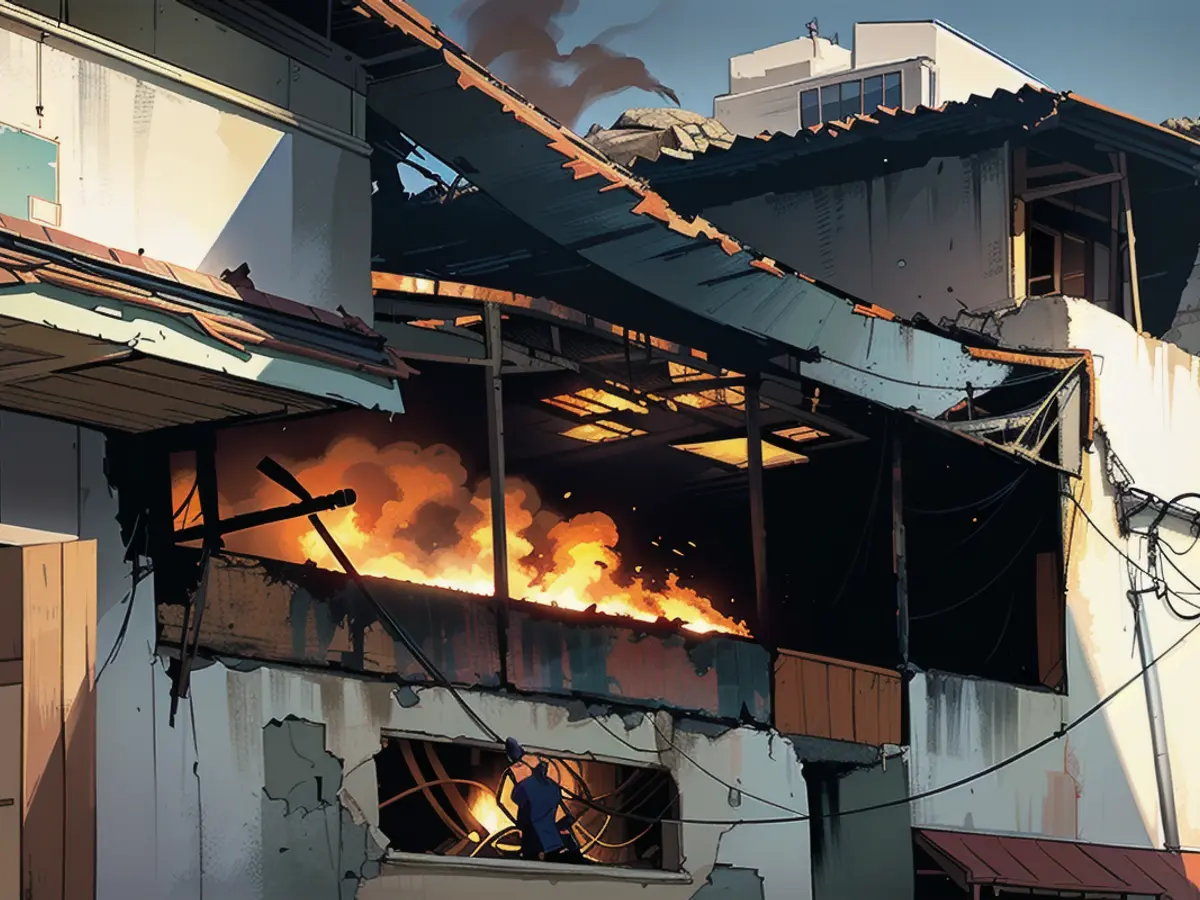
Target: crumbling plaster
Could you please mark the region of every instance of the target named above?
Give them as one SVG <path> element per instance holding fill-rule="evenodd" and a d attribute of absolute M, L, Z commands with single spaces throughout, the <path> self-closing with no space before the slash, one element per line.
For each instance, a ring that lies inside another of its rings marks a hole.
<path fill-rule="evenodd" d="M 175 728 L 168 727 L 169 680 L 155 647 L 152 579 L 140 583 L 127 619 L 129 575 L 115 518 L 116 500 L 103 478 L 104 438 L 87 430 L 80 434 L 78 527 L 83 536 L 99 540 L 99 710 L 97 815 L 104 824 L 97 837 L 98 900 L 141 896 L 188 900 L 210 895 L 235 900 L 414 897 L 424 900 L 455 900 L 484 891 L 491 897 L 536 900 L 570 889 L 579 900 L 617 900 L 650 895 L 683 900 L 706 888 L 717 898 L 729 883 L 748 884 L 752 876 L 719 870 L 710 888 L 706 882 L 718 863 L 762 878 L 763 900 L 812 897 L 807 821 L 768 826 L 685 825 L 681 842 L 691 883 L 614 881 L 597 872 L 589 881 L 471 875 L 383 863 L 378 877 L 377 799 L 373 758 L 385 734 L 480 737 L 447 691 L 401 689 L 387 683 L 291 669 L 212 663 L 193 672 L 190 700 L 182 700 Z M 486 721 L 537 749 L 643 763 L 659 762 L 658 755 L 629 749 L 657 747 L 658 735 L 645 717 L 592 708 L 586 716 L 568 705 L 489 693 L 471 693 L 468 699 Z M 787 741 L 768 732 L 744 728 L 719 730 L 681 727 L 674 731 L 675 744 L 715 776 L 803 813 L 808 809 L 801 766 Z M 736 808 L 730 805 L 730 791 L 670 749 L 660 759 L 676 776 L 684 818 L 724 821 L 787 816 L 744 795 Z M 592 720 L 598 715 L 615 736 Z M 322 774 L 320 795 L 312 776 Z M 669 718 L 658 722 L 670 734 Z"/>
<path fill-rule="evenodd" d="M 1044 737 L 1083 714 L 1139 672 L 1131 608 L 1126 596 L 1131 584 L 1125 553 L 1144 569 L 1147 565 L 1144 540 L 1122 536 L 1117 522 L 1114 487 L 1106 470 L 1114 454 L 1131 474 L 1135 486 L 1165 499 L 1200 488 L 1200 471 L 1194 451 L 1200 436 L 1200 360 L 1171 344 L 1137 335 L 1127 322 L 1085 301 L 1060 298 L 1030 301 L 988 323 L 988 330 L 1012 348 L 1089 349 L 1095 357 L 1098 440 L 1085 456 L 1082 478 L 1063 482 L 1080 504 L 1064 498 L 1062 519 L 1067 553 L 1068 696 L 948 676 L 923 675 L 912 682 L 913 790 L 929 789 L 979 770 Z M 1080 727 L 1023 760 L 964 788 L 924 800 L 914 806 L 914 824 L 1071 837 L 1089 841 L 1159 847 L 1163 845 L 1145 695 L 1137 680 Z M 1182 842 L 1185 848 L 1200 848 L 1200 722 L 1195 715 L 1194 674 L 1200 661 L 1200 636 L 1192 636 L 1158 665 Z M 1161 535 L 1182 553 L 1169 555 L 1182 574 L 1166 567 L 1166 580 L 1176 591 L 1195 591 L 1185 577 L 1200 585 L 1200 551 L 1188 552 L 1195 539 L 1186 526 L 1167 520 Z M 1152 647 L 1159 655 L 1195 625 L 1176 616 L 1161 599 L 1150 597 L 1147 606 Z M 1188 597 L 1173 600 L 1180 613 L 1195 614 Z"/>

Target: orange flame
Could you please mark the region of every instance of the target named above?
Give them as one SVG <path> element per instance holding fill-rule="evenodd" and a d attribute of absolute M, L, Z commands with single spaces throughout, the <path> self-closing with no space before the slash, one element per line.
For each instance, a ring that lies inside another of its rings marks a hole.
<path fill-rule="evenodd" d="M 315 496 L 350 486 L 359 496 L 354 507 L 321 514 L 323 522 L 363 574 L 487 595 L 494 592 L 492 553 L 490 486 L 486 479 L 472 490 L 459 453 L 444 445 L 424 447 L 408 442 L 378 447 L 363 438 L 351 436 L 337 439 L 322 457 L 286 465 Z M 591 512 L 565 518 L 543 507 L 536 489 L 522 479 L 506 479 L 506 522 L 510 593 L 516 599 L 574 610 L 594 608 L 601 613 L 652 622 L 662 618 L 682 621 L 684 629 L 697 633 L 722 632 L 749 636 L 747 626 L 720 613 L 708 598 L 679 583 L 676 575 L 668 574 L 664 586 L 655 589 L 645 578 L 622 574 L 616 523 L 605 513 Z M 298 519 L 227 536 L 229 550 L 291 561 L 309 561 L 329 570 L 340 568 L 328 549 L 304 519 Z M 235 505 L 221 498 L 222 517 L 295 501 L 274 483 L 265 482 L 255 496 Z M 175 524 L 193 524 L 199 503 L 184 504 L 195 476 L 191 471 L 176 470 L 173 479 L 174 506 L 186 506 Z"/>

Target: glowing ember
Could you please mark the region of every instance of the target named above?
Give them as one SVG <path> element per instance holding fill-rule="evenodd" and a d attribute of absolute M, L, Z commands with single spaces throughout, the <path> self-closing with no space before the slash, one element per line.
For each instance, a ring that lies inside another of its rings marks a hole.
<path fill-rule="evenodd" d="M 363 574 L 487 595 L 494 593 L 489 488 L 486 479 L 472 490 L 459 454 L 444 445 L 393 444 L 380 448 L 360 437 L 345 437 L 333 443 L 323 457 L 300 462 L 281 460 L 315 496 L 353 487 L 359 499 L 354 507 L 321 514 L 324 522 Z M 537 491 L 525 481 L 509 478 L 505 487 L 510 590 L 513 598 L 575 610 L 595 608 L 597 612 L 651 622 L 661 618 L 681 621 L 685 629 L 697 633 L 720 632 L 749 635 L 746 625 L 722 615 L 705 596 L 679 584 L 677 575 L 668 573 L 664 586 L 655 589 L 644 577 L 622 574 L 616 525 L 610 517 L 597 511 L 566 518 L 542 507 Z M 227 536 L 229 550 L 290 561 L 309 561 L 333 571 L 340 567 L 305 519 L 299 519 Z M 295 501 L 293 497 L 264 479 L 257 495 L 235 505 L 222 498 L 223 517 Z M 195 476 L 191 471 L 175 471 L 173 489 L 175 508 L 184 506 Z M 176 525 L 193 524 L 199 506 L 193 497 L 176 521 Z"/>

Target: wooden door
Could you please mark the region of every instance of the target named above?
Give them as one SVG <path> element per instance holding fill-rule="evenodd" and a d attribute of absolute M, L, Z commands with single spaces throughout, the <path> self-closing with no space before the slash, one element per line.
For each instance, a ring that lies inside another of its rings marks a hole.
<path fill-rule="evenodd" d="M 0 900 L 95 900 L 95 708 L 96 544 L 89 541 L 0 548 Z"/>

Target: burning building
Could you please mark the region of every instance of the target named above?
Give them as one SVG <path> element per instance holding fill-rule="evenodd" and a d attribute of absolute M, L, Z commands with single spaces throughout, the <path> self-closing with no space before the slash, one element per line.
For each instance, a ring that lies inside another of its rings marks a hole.
<path fill-rule="evenodd" d="M 72 5 L 69 27 L 26 9 L 18 23 L 54 36 L 48 45 L 13 30 L 23 89 L 40 89 L 43 56 L 59 93 L 103 85 L 138 111 L 128 143 L 153 159 L 184 96 L 152 79 L 205 95 L 190 119 L 218 124 L 188 138 L 222 160 L 207 188 L 227 223 L 213 236 L 205 218 L 166 234 L 168 215 L 140 193 L 136 236 L 170 238 L 196 268 L 103 243 L 94 200 L 30 184 L 24 217 L 0 206 L 0 436 L 0 579 L 4 579 L 0 713 L 22 721 L 0 762 L 0 896 L 196 896 L 213 891 L 248 897 L 518 896 L 843 897 L 974 888 L 979 873 L 962 871 L 941 807 L 912 834 L 925 760 L 975 752 L 975 739 L 923 728 L 925 709 L 997 708 L 989 752 L 1007 752 L 1030 709 L 1066 711 L 1071 641 L 1062 495 L 1093 467 L 1099 361 L 1074 345 L 1027 350 L 1033 310 L 1004 324 L 1005 337 L 911 321 L 763 256 L 704 218 L 685 217 L 642 181 L 492 76 L 405 3 L 374 0 L 313 10 L 204 0 L 185 13 L 168 3 L 150 20 L 175 55 L 236 35 L 246 53 L 296 74 L 285 98 L 268 77 L 247 94 L 126 48 L 145 78 L 74 59 L 88 4 Z M 422 152 L 439 157 L 458 177 L 415 197 L 402 191 L 394 167 Z M 93 146 L 66 133 L 59 165 L 91 173 Z M 38 126 L 19 120 L 21 153 L 48 152 Z M 1177 896 L 1160 871 L 1122 892 Z M 1070 774 L 1064 757 L 1041 773 L 1062 799 Z M 1068 803 L 1053 799 L 1042 818 L 1065 827 Z M 308 229 L 310 206 L 324 204 L 334 225 Z M 280 239 L 304 278 L 272 261 Z M 849 865 L 861 840 L 875 848 L 872 865 Z M 289 239 L 261 227 L 282 217 L 293 223 Z M 300 281 L 302 304 L 272 290 Z M 1093 882 L 1076 893 L 1123 893 Z M 87 52 L 116 52 L 98 37 Z"/>

